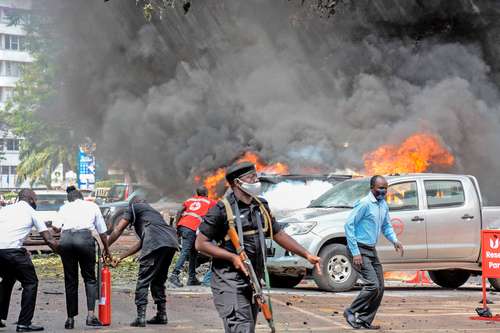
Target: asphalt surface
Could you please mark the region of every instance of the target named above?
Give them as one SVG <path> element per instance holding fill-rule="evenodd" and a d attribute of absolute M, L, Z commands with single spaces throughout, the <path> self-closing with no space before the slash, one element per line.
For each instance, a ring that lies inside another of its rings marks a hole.
<path fill-rule="evenodd" d="M 382 331 L 399 332 L 500 332 L 500 323 L 473 321 L 468 318 L 475 315 L 474 309 L 480 305 L 481 289 L 473 285 L 453 291 L 445 290 L 433 285 L 419 287 L 398 283 L 388 283 L 383 303 L 374 322 L 382 326 Z M 210 289 L 205 287 L 168 289 L 168 308 L 169 324 L 165 326 L 149 326 L 143 329 L 129 327 L 128 323 L 134 319 L 135 314 L 133 280 L 130 285 L 115 287 L 112 294 L 113 316 L 111 326 L 96 330 L 84 327 L 85 310 L 76 318 L 75 331 L 126 332 L 223 332 L 222 325 L 213 306 Z M 306 281 L 297 288 L 291 289 L 277 289 L 273 291 L 273 302 L 277 332 L 348 332 L 353 330 L 345 323 L 342 314 L 343 310 L 351 301 L 358 291 L 335 294 L 317 291 L 312 283 Z M 62 281 L 48 280 L 40 280 L 37 307 L 33 323 L 45 326 L 46 332 L 62 332 L 65 319 L 65 310 L 64 289 Z M 0 330 L 0 332 L 14 332 L 16 321 L 20 306 L 20 286 L 16 285 L 12 300 L 10 313 L 7 321 L 8 327 Z M 493 313 L 500 313 L 500 293 L 489 292 L 488 297 L 493 302 L 490 306 Z M 268 332 L 267 323 L 259 316 L 257 332 Z M 81 309 L 85 309 L 83 283 L 81 283 L 79 304 Z M 151 300 L 148 309 L 148 317 L 154 315 L 155 309 Z"/>

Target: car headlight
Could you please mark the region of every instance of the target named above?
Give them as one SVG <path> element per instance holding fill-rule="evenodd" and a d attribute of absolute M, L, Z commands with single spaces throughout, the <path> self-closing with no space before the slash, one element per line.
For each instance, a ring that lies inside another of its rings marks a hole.
<path fill-rule="evenodd" d="M 317 224 L 317 222 L 293 222 L 291 223 L 287 223 L 284 229 L 285 232 L 290 235 L 301 235 L 309 233 Z"/>

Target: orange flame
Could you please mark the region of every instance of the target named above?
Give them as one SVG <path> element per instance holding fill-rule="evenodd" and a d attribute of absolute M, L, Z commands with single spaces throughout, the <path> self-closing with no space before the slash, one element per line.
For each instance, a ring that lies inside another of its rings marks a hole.
<path fill-rule="evenodd" d="M 280 162 L 272 164 L 268 164 L 263 161 L 260 156 L 255 153 L 251 152 L 247 152 L 236 161 L 238 162 L 250 162 L 255 164 L 257 172 L 261 173 L 274 174 L 285 174 L 289 172 L 288 166 L 285 164 Z M 227 186 L 225 183 L 226 168 L 220 168 L 203 179 L 203 185 L 207 188 L 210 198 L 215 199 L 219 197 L 219 190 Z M 195 176 L 195 181 L 199 181 L 199 176 Z"/>
<path fill-rule="evenodd" d="M 411 173 L 417 173 L 427 171 L 434 166 L 442 168 L 447 168 L 452 166 L 455 160 L 450 151 L 443 147 L 439 139 L 432 134 L 418 133 L 408 137 L 400 146 L 390 145 L 384 145 L 371 152 L 364 155 L 364 161 L 365 173 L 373 175 L 374 174 Z"/>

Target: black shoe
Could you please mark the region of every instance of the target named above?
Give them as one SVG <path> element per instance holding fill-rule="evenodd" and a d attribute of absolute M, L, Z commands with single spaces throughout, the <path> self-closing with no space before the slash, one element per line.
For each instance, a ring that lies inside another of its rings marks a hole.
<path fill-rule="evenodd" d="M 44 328 L 40 326 L 30 325 L 17 325 L 16 332 L 28 332 L 39 331 L 43 331 L 44 329 Z"/>
<path fill-rule="evenodd" d="M 200 286 L 201 284 L 201 282 L 195 278 L 196 279 L 189 279 L 187 283 L 187 286 Z"/>
<path fill-rule="evenodd" d="M 360 329 L 361 327 L 361 325 L 357 322 L 355 317 L 353 313 L 348 309 L 345 309 L 343 315 L 349 325 L 355 329 Z"/>
<path fill-rule="evenodd" d="M 90 317 L 87 317 L 86 321 L 86 325 L 89 326 L 96 327 L 103 326 L 101 322 L 94 316 Z"/>
<path fill-rule="evenodd" d="M 4 321 L 0 320 L 0 328 L 4 328 L 7 326 L 2 322 Z"/>
<path fill-rule="evenodd" d="M 168 324 L 167 314 L 158 313 L 154 316 L 154 317 L 149 320 L 147 320 L 147 324 L 160 325 L 164 325 Z"/>
<path fill-rule="evenodd" d="M 168 324 L 168 320 L 166 310 L 166 303 L 160 303 L 158 304 L 157 305 L 157 313 L 154 317 L 149 320 L 147 320 L 147 324 L 161 325 L 165 325 Z"/>
<path fill-rule="evenodd" d="M 66 328 L 64 329 L 74 329 L 74 318 L 68 318 L 65 323 L 64 327 Z"/>
<path fill-rule="evenodd" d="M 137 317 L 130 325 L 130 326 L 135 327 L 146 327 L 146 321 L 145 317 L 146 311 L 146 305 L 139 305 L 141 306 L 137 306 Z"/>
<path fill-rule="evenodd" d="M 373 325 L 363 321 L 359 320 L 357 321 L 361 326 L 361 328 L 371 330 L 377 330 L 381 329 L 380 325 Z"/>
<path fill-rule="evenodd" d="M 180 280 L 178 275 L 172 274 L 169 279 L 169 282 L 174 286 L 178 288 L 184 287 L 181 281 Z"/>

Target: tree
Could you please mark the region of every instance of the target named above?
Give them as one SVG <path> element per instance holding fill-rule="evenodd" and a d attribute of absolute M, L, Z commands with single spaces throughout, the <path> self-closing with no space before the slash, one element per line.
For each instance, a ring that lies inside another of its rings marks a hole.
<path fill-rule="evenodd" d="M 34 62 L 23 66 L 21 77 L 17 82 L 13 95 L 7 102 L 3 110 L 0 110 L 0 117 L 10 130 L 16 135 L 22 138 L 20 149 L 20 157 L 21 161 L 17 168 L 17 173 L 20 180 L 30 179 L 30 182 L 41 181 L 50 189 L 51 183 L 51 173 L 61 162 L 66 170 L 75 163 L 77 145 L 68 120 L 55 118 L 46 118 L 43 111 L 52 108 L 51 104 L 57 94 L 58 86 L 62 83 L 57 80 L 55 61 L 57 49 L 56 44 L 46 29 L 50 24 L 47 18 L 37 16 L 25 21 L 19 16 L 10 17 L 11 24 L 23 24 L 27 33 L 26 40 L 26 46 L 34 58 Z"/>
<path fill-rule="evenodd" d="M 178 3 L 182 3 L 182 7 L 186 15 L 190 9 L 192 4 L 192 0 L 136 0 L 137 5 L 142 9 L 144 16 L 149 22 L 156 13 L 161 20 L 163 18 L 164 12 L 170 8 L 174 8 Z M 340 0 L 309 0 L 308 2 L 313 9 L 317 11 L 321 15 L 330 17 L 335 14 L 337 5 L 342 1 Z M 306 0 L 299 0 L 302 6 L 306 3 Z M 104 0 L 106 2 L 110 0 Z"/>

